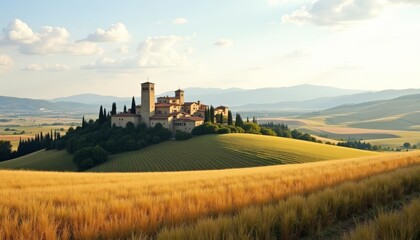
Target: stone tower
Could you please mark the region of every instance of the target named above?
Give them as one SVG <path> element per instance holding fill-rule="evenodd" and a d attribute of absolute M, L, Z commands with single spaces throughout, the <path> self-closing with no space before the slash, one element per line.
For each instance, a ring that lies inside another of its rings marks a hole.
<path fill-rule="evenodd" d="M 154 115 L 155 113 L 155 98 L 154 87 L 154 83 L 148 82 L 146 82 L 141 84 L 142 89 L 141 94 L 141 108 L 140 112 L 142 121 L 148 126 L 150 126 L 150 117 Z"/>
<path fill-rule="evenodd" d="M 180 89 L 179 88 L 176 92 L 175 90 L 175 97 L 180 100 L 180 104 L 183 105 L 184 103 L 184 91 Z"/>

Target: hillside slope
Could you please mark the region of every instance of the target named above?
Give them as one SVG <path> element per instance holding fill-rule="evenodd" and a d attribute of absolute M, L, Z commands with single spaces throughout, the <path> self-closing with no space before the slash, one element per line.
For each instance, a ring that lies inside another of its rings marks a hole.
<path fill-rule="evenodd" d="M 379 154 L 377 153 L 364 151 L 290 139 L 284 138 L 266 136 L 245 134 L 229 134 L 225 135 L 209 135 L 198 137 L 185 141 L 171 141 L 149 147 L 142 150 L 118 154 L 111 157 L 109 161 L 103 164 L 89 170 L 95 172 L 127 172 L 172 171 L 197 170 L 220 169 L 251 167 L 293 163 L 300 163 L 336 159 L 340 159 L 365 156 Z"/>
<path fill-rule="evenodd" d="M 356 104 L 375 101 L 388 100 L 409 95 L 420 94 L 420 89 L 405 89 L 401 90 L 386 90 L 375 92 L 367 92 L 345 95 L 336 96 L 330 97 L 324 97 L 307 100 L 303 100 L 293 101 L 290 99 L 281 102 L 271 103 L 256 104 L 256 103 L 239 106 L 233 106 L 232 108 L 237 111 L 263 110 L 278 111 L 307 111 L 305 112 L 323 110 L 349 104 Z"/>
<path fill-rule="evenodd" d="M 72 156 L 65 151 L 58 151 L 54 150 L 48 151 L 42 150 L 19 158 L 13 159 L 8 161 L 0 162 L 0 169 L 20 169 L 35 170 L 58 171 L 76 171 L 77 167 L 73 164 L 72 160 Z"/>
<path fill-rule="evenodd" d="M 335 159 L 340 159 L 374 155 L 378 153 L 339 147 L 285 138 L 246 134 L 229 134 L 225 135 L 209 135 L 197 137 L 186 141 L 170 141 L 148 147 L 141 150 L 111 155 L 109 161 L 89 170 L 93 172 L 146 172 L 169 171 L 202 170 L 218 169 L 239 168 L 310 162 Z M 77 171 L 77 167 L 72 163 L 72 156 L 65 151 L 53 151 L 40 151 L 15 159 L 0 163 L 0 169 L 25 169 L 55 171 Z"/>
<path fill-rule="evenodd" d="M 369 102 L 359 104 L 345 105 L 329 109 L 321 112 L 319 116 L 325 117 L 325 122 L 328 124 L 332 124 L 336 125 L 338 124 L 352 127 L 380 129 L 405 130 L 416 130 L 420 129 L 420 94 L 414 94 L 388 100 Z"/>
<path fill-rule="evenodd" d="M 79 113 L 92 112 L 97 109 L 97 106 L 90 105 L 74 102 L 51 102 L 44 100 L 24 98 L 10 97 L 0 96 L 0 113 L 21 113 L 41 115 L 45 114 L 56 113 Z"/>

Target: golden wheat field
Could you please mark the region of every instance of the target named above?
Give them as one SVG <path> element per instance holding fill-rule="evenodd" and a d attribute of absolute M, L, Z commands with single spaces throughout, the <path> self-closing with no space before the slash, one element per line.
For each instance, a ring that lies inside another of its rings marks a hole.
<path fill-rule="evenodd" d="M 301 164 L 226 170 L 162 173 L 73 173 L 14 171 L 0 170 L 0 239 L 121 239 L 133 236 L 142 236 L 155 237 L 160 230 L 187 224 L 191 224 L 201 219 L 234 213 L 247 207 L 272 203 L 293 195 L 310 193 L 351 180 L 360 180 L 367 177 L 401 168 L 420 164 L 420 151 L 411 153 L 385 154 L 360 158 Z"/>
<path fill-rule="evenodd" d="M 381 239 L 418 239 L 420 232 L 420 199 L 416 199 L 409 204 L 404 207 L 401 211 L 397 212 L 393 212 L 389 213 L 381 212 L 377 215 L 373 221 L 367 224 L 361 224 L 355 229 L 343 238 L 345 240 L 355 240 L 364 239 L 368 240 Z"/>

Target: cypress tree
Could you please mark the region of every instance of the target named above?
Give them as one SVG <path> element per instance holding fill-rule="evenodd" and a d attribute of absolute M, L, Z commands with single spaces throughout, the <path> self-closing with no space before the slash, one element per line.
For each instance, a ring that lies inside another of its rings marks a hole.
<path fill-rule="evenodd" d="M 247 115 L 247 119 L 246 122 L 249 123 L 249 117 Z"/>
<path fill-rule="evenodd" d="M 103 110 L 104 111 L 103 114 L 103 118 L 102 122 L 105 122 L 107 119 L 107 112 L 105 107 Z"/>
<path fill-rule="evenodd" d="M 101 104 L 99 112 L 99 119 L 98 117 L 99 122 L 102 122 L 103 120 L 103 108 Z"/>
<path fill-rule="evenodd" d="M 213 123 L 214 123 L 214 119 L 215 121 L 214 116 L 215 118 L 214 113 L 214 108 L 211 104 L 210 111 L 210 115 L 209 113 L 210 118 L 210 122 Z"/>
<path fill-rule="evenodd" d="M 130 113 L 135 114 L 136 112 L 136 105 L 134 95 L 132 98 L 132 102 L 131 106 Z"/>
<path fill-rule="evenodd" d="M 204 120 L 205 122 L 209 122 L 209 110 L 206 106 Z"/>
<path fill-rule="evenodd" d="M 84 116 L 83 115 L 82 122 L 82 128 L 85 128 L 86 123 L 85 120 Z"/>
<path fill-rule="evenodd" d="M 253 116 L 253 118 L 252 122 L 256 124 L 257 124 L 257 120 L 255 116 Z"/>
<path fill-rule="evenodd" d="M 233 125 L 232 113 L 229 109 L 228 114 L 228 125 Z"/>
<path fill-rule="evenodd" d="M 243 126 L 243 122 L 242 118 L 239 113 L 236 113 L 236 117 L 235 126 L 239 126 L 239 127 Z"/>
<path fill-rule="evenodd" d="M 112 105 L 111 115 L 115 115 L 117 113 L 117 109 L 116 104 L 114 101 Z"/>
<path fill-rule="evenodd" d="M 124 109 L 123 112 L 126 113 L 127 113 L 127 109 L 126 105 L 124 105 Z"/>

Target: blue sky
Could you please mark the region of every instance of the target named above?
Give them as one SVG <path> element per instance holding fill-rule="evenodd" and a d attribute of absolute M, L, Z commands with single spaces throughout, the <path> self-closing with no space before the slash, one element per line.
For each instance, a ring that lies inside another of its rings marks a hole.
<path fill-rule="evenodd" d="M 189 87 L 248 88 L 291 86 L 301 84 L 314 84 L 356 89 L 420 88 L 420 46 L 420 3 L 415 0 L 297 0 L 235 1 L 6 1 L 0 2 L 0 95 L 39 98 L 50 98 L 90 92 L 105 95 L 126 96 L 139 95 L 139 84 L 148 78 L 157 84 L 157 92 Z"/>

